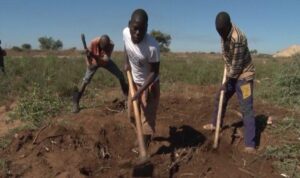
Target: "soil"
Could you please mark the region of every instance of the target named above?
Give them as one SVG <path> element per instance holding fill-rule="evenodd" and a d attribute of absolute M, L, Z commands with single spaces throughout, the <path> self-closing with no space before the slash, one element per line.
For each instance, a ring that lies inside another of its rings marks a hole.
<path fill-rule="evenodd" d="M 157 120 L 156 133 L 147 151 L 150 161 L 140 166 L 138 154 L 134 151 L 136 136 L 133 124 L 128 120 L 126 110 L 122 110 L 123 103 L 119 100 L 113 100 L 105 102 L 105 106 L 82 109 L 78 114 L 67 113 L 53 119 L 55 124 L 46 125 L 36 131 L 28 130 L 19 132 L 5 150 L 0 151 L 0 158 L 6 160 L 7 165 L 1 173 L 0 177 L 56 177 L 60 178 L 81 177 L 125 178 L 130 177 L 170 177 L 241 178 L 253 177 L 270 178 L 281 177 L 272 166 L 272 161 L 260 156 L 266 146 L 277 142 L 267 131 L 273 128 L 265 124 L 269 114 L 279 119 L 287 115 L 288 111 L 282 108 L 277 108 L 266 103 L 256 101 L 255 107 L 258 138 L 258 154 L 248 154 L 243 152 L 243 130 L 239 113 L 239 109 L 235 96 L 230 102 L 227 114 L 225 118 L 225 126 L 220 135 L 220 141 L 218 149 L 213 149 L 212 145 L 214 136 L 213 132 L 203 130 L 202 126 L 209 122 L 213 108 L 214 96 L 217 89 L 215 86 L 202 87 L 196 86 L 187 86 L 179 90 L 179 85 L 167 91 L 162 91 Z"/>

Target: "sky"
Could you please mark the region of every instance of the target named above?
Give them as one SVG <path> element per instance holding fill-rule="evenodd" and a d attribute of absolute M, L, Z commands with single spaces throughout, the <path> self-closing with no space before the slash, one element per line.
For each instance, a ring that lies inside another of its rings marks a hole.
<path fill-rule="evenodd" d="M 64 45 L 64 49 L 75 47 L 82 50 L 82 45 L 79 34 L 84 33 L 88 41 L 103 34 L 108 34 L 115 43 L 115 50 L 123 50 L 122 31 L 127 25 L 132 12 L 138 8 L 142 8 L 146 10 L 149 17 L 148 28 L 148 32 L 154 29 L 171 35 L 172 39 L 170 47 L 171 51 L 180 52 L 220 52 L 220 39 L 215 29 L 215 18 L 219 11 L 225 11 L 229 13 L 233 23 L 237 25 L 247 36 L 250 50 L 255 49 L 260 53 L 273 53 L 294 44 L 300 44 L 300 25 L 299 21 L 300 13 L 300 0 L 118 0 L 16 0 L 0 0 L 0 40 L 2 40 L 1 46 L 5 48 L 9 48 L 13 46 L 20 46 L 25 43 L 31 44 L 33 48 L 39 48 L 38 38 L 43 36 L 52 37 L 56 40 L 61 40 Z"/>

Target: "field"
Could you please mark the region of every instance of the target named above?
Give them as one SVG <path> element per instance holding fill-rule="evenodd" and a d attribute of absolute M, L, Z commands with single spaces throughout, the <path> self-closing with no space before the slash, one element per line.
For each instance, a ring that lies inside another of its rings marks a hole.
<path fill-rule="evenodd" d="M 225 126 L 221 133 L 220 146 L 217 150 L 212 149 L 213 133 L 203 130 L 202 125 L 209 122 L 213 108 L 215 95 L 222 79 L 223 63 L 218 54 L 190 53 L 167 53 L 161 55 L 161 98 L 158 112 L 156 133 L 148 151 L 151 163 L 141 175 L 135 167 L 138 156 L 133 150 L 136 134 L 124 108 L 124 100 L 118 82 L 106 71 L 101 69 L 96 73 L 81 102 L 82 111 L 77 114 L 70 113 L 71 107 L 71 95 L 81 81 L 85 71 L 85 66 L 82 55 L 76 51 L 70 51 L 58 53 L 43 53 L 37 52 L 19 53 L 11 51 L 6 59 L 7 75 L 0 78 L 0 177 L 104 177 L 133 177 L 137 175 L 147 177 L 199 177 L 216 178 L 261 177 L 265 178 L 284 177 L 291 177 L 300 178 L 300 56 L 289 59 L 276 59 L 266 56 L 254 56 L 254 62 L 256 67 L 255 94 L 255 107 L 257 131 L 258 153 L 254 155 L 250 155 L 243 152 L 243 130 L 238 103 L 235 96 L 231 99 L 225 119 Z M 118 66 L 122 66 L 122 52 L 116 52 L 113 57 Z M 273 117 L 273 124 L 268 126 L 266 122 L 269 117 Z"/>

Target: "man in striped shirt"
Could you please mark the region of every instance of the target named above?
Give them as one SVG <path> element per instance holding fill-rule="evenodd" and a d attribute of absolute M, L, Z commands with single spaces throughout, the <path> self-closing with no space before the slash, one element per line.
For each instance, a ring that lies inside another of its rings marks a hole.
<path fill-rule="evenodd" d="M 222 55 L 225 62 L 225 66 L 227 71 L 226 78 L 226 82 L 222 86 L 220 90 L 224 90 L 224 97 L 222 113 L 221 118 L 221 125 L 222 127 L 224 117 L 229 99 L 236 93 L 242 110 L 243 117 L 243 121 L 245 128 L 245 151 L 249 153 L 255 152 L 255 148 L 256 144 L 255 139 L 255 122 L 253 108 L 253 82 L 254 78 L 255 70 L 248 47 L 247 39 L 244 33 L 233 24 L 231 22 L 229 14 L 225 12 L 221 12 L 217 15 L 215 23 L 217 31 L 221 37 Z M 209 130 L 214 130 L 215 128 L 218 110 L 220 92 L 218 92 L 215 103 L 213 116 L 210 124 L 204 125 L 204 129 Z"/>

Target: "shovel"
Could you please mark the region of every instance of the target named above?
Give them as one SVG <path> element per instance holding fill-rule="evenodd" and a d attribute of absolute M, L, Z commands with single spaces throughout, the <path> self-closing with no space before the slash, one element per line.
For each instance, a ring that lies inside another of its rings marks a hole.
<path fill-rule="evenodd" d="M 149 160 L 146 153 L 145 144 L 144 139 L 142 133 L 142 127 L 140 114 L 139 109 L 138 102 L 139 101 L 135 100 L 131 104 L 132 100 L 128 99 L 129 103 L 128 104 L 128 115 L 130 118 L 130 114 L 132 105 L 133 105 L 134 114 L 135 118 L 135 122 L 137 135 L 139 150 L 139 160 L 135 166 L 134 167 L 132 175 L 134 177 L 152 177 L 153 169 L 154 169 L 153 165 Z M 129 84 L 130 95 L 132 98 L 135 94 L 135 88 L 133 82 L 132 76 L 130 71 L 127 71 L 128 82 Z"/>
<path fill-rule="evenodd" d="M 129 109 L 130 110 L 131 104 L 133 104 L 135 122 L 136 126 L 137 137 L 139 149 L 139 156 L 140 160 L 146 160 L 146 152 L 144 139 L 142 133 L 142 128 L 140 114 L 139 110 L 138 101 L 136 100 L 134 100 L 133 103 L 129 103 L 128 104 L 130 107 L 128 107 Z M 129 71 L 127 71 L 127 75 L 128 79 L 130 94 L 132 98 L 135 94 L 135 90 L 132 78 L 131 72 Z"/>
<path fill-rule="evenodd" d="M 213 146 L 214 149 L 217 149 L 219 140 L 219 135 L 221 120 L 221 116 L 223 103 L 224 97 L 224 90 L 221 90 L 219 102 L 218 109 L 217 119 L 215 132 L 215 136 Z M 224 72 L 223 74 L 222 85 L 224 84 L 226 79 L 226 75 L 227 71 L 226 70 L 226 66 L 224 66 Z"/>

